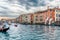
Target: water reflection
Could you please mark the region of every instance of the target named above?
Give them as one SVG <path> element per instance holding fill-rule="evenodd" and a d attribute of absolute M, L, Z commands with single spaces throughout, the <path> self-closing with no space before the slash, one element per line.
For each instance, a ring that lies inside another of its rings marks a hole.
<path fill-rule="evenodd" d="M 50 26 L 38 25 L 24 25 L 18 24 L 18 27 L 14 27 L 14 25 L 11 25 L 9 30 L 5 33 L 0 32 L 0 39 L 3 40 L 60 40 L 60 27 L 56 26 Z"/>
<path fill-rule="evenodd" d="M 45 27 L 45 33 L 46 33 L 49 40 L 55 40 L 56 38 L 56 27 L 52 26 L 48 26 L 48 27 L 49 28 Z"/>
<path fill-rule="evenodd" d="M 0 32 L 0 40 L 9 40 L 9 34 L 6 32 Z"/>
<path fill-rule="evenodd" d="M 31 30 L 29 30 L 36 34 L 35 38 L 39 39 L 39 38 L 43 40 L 56 40 L 56 33 L 57 27 L 53 26 L 47 26 L 35 25 L 31 26 L 33 25 L 30 25 Z"/>

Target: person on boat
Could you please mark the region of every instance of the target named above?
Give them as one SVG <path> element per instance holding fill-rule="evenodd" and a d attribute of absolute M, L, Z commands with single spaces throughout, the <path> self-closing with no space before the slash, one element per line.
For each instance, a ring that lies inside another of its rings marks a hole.
<path fill-rule="evenodd" d="M 8 28 L 10 27 L 6 25 L 8 24 L 2 23 L 2 25 L 0 25 L 0 31 L 2 31 L 6 28 Z"/>
<path fill-rule="evenodd" d="M 0 30 L 4 29 L 3 28 L 3 22 L 0 21 Z"/>
<path fill-rule="evenodd" d="M 0 26 L 0 30 L 3 30 L 2 26 Z"/>
<path fill-rule="evenodd" d="M 4 23 L 2 28 L 8 28 L 9 27 L 8 24 Z"/>
<path fill-rule="evenodd" d="M 0 32 L 5 32 L 10 28 L 8 27 L 7 29 L 6 25 L 2 25 L 4 26 L 1 28 L 0 27 Z"/>
<path fill-rule="evenodd" d="M 1 26 L 0 24 L 0 31 L 4 29 L 3 27 L 3 23 Z"/>

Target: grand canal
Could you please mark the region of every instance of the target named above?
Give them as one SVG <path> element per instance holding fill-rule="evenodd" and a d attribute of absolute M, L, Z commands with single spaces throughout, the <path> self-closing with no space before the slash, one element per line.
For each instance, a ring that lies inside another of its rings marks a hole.
<path fill-rule="evenodd" d="M 10 26 L 10 29 L 6 32 L 0 32 L 0 40 L 60 40 L 60 27 L 56 26 L 49 26 L 37 25 L 26 25 L 18 24 L 18 27 L 14 27 L 14 23 L 13 22 Z"/>

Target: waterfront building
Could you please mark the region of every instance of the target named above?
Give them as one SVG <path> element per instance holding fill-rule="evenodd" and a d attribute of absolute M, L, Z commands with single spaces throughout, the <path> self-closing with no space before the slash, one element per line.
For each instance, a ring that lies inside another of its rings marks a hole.
<path fill-rule="evenodd" d="M 34 17 L 33 20 L 34 18 L 33 23 L 40 23 L 45 24 L 45 22 L 48 23 L 54 23 L 55 21 L 55 8 L 51 9 L 49 7 L 45 10 L 36 12 L 33 14 Z"/>
<path fill-rule="evenodd" d="M 22 20 L 21 23 L 26 23 L 28 19 L 27 20 L 28 16 L 27 14 L 22 14 L 21 17 L 23 19 L 19 19 Z"/>
<path fill-rule="evenodd" d="M 59 26 L 60 24 L 60 8 L 56 8 L 55 11 L 55 24 L 56 22 Z"/>
<path fill-rule="evenodd" d="M 17 18 L 19 23 L 22 23 L 22 15 L 21 15 Z"/>
<path fill-rule="evenodd" d="M 32 13 L 28 15 L 31 15 L 29 16 L 30 18 L 30 24 L 33 24 L 34 16 L 33 15 L 35 14 Z"/>
<path fill-rule="evenodd" d="M 34 13 L 33 15 L 34 19 L 33 17 L 34 20 L 33 21 L 34 25 L 36 23 L 37 24 L 46 22 L 45 21 L 47 10 L 45 11 L 39 11 Z"/>
<path fill-rule="evenodd" d="M 32 19 L 33 15 L 34 14 L 29 13 L 31 14 L 23 14 L 19 16 L 19 22 L 22 23 L 32 23 L 33 21 L 33 17 Z"/>
<path fill-rule="evenodd" d="M 19 21 L 19 23 L 24 23 L 37 24 L 49 24 L 53 23 L 58 22 L 60 23 L 60 9 L 58 8 L 50 8 L 48 6 L 46 10 L 39 11 L 32 13 L 27 14 L 23 14 L 18 17 Z"/>
<path fill-rule="evenodd" d="M 55 8 L 52 9 L 46 9 L 48 10 L 47 13 L 46 19 L 47 19 L 49 25 L 50 24 L 55 22 Z M 46 20 L 45 20 L 45 21 L 46 21 Z"/>

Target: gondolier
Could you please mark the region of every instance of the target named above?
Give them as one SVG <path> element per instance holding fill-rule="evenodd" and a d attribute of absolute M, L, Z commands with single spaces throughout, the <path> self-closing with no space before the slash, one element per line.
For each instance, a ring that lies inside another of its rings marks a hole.
<path fill-rule="evenodd" d="M 9 26 L 5 21 L 3 24 L 3 28 L 8 28 Z"/>
<path fill-rule="evenodd" d="M 6 25 L 8 24 L 4 23 L 0 26 L 0 32 L 6 32 L 9 28 L 10 27 Z"/>

